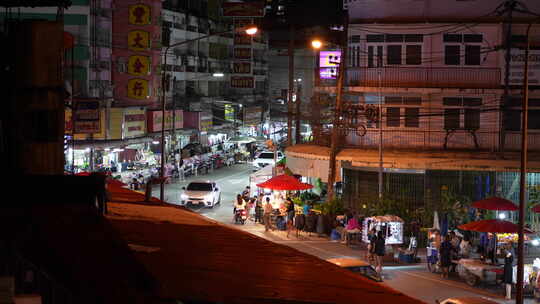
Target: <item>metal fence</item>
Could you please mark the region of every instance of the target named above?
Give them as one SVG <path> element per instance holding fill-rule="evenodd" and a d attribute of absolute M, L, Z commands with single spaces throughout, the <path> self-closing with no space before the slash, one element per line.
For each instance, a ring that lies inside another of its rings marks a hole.
<path fill-rule="evenodd" d="M 347 86 L 387 87 L 408 88 L 412 87 L 435 88 L 483 88 L 488 89 L 501 87 L 501 71 L 499 68 L 451 67 L 382 67 L 378 68 L 360 67 L 347 68 Z M 336 86 L 335 80 L 319 80 L 316 86 Z M 379 73 L 381 73 L 381 80 L 379 84 Z"/>
<path fill-rule="evenodd" d="M 498 151 L 499 147 L 500 133 L 493 131 L 478 131 L 456 130 L 452 131 L 440 130 L 383 130 L 383 144 L 384 148 L 395 149 L 411 149 L 423 151 L 450 150 Z M 343 148 L 354 148 L 377 149 L 379 144 L 379 129 L 368 129 L 364 136 L 359 136 L 352 132 L 346 134 L 341 134 L 339 140 L 339 146 Z M 520 151 L 521 147 L 521 136 L 519 132 L 506 132 L 504 136 L 504 151 Z M 330 146 L 330 133 L 328 129 L 322 132 L 315 132 L 313 136 L 304 142 L 317 145 L 326 146 Z M 540 151 L 540 133 L 529 133 L 529 151 Z"/>

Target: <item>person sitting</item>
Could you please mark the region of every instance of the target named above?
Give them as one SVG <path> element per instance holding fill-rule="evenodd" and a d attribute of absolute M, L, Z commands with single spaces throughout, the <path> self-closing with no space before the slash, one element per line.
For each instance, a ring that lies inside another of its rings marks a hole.
<path fill-rule="evenodd" d="M 344 231 L 346 236 L 344 241 L 345 241 L 346 244 L 350 239 L 350 234 L 355 234 L 360 233 L 360 226 L 358 222 L 356 214 L 353 214 L 348 221 Z"/>
<path fill-rule="evenodd" d="M 233 213 L 234 214 L 239 210 L 245 210 L 246 208 L 246 204 L 241 195 L 239 194 L 238 194 L 234 202 L 234 206 Z"/>
<path fill-rule="evenodd" d="M 140 184 L 138 180 L 136 179 L 138 178 L 132 178 L 132 182 L 130 184 L 130 189 L 137 191 L 140 189 Z"/>

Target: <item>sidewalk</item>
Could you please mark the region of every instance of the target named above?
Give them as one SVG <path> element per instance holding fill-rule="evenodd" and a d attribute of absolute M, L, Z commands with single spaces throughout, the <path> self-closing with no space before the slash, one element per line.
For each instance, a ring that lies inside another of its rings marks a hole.
<path fill-rule="evenodd" d="M 287 237 L 287 231 L 271 230 L 266 232 L 263 224 L 256 223 L 248 219 L 245 225 L 238 225 L 231 223 L 228 225 L 234 228 L 245 231 L 273 242 L 284 244 L 296 248 L 303 243 L 311 249 L 320 253 L 319 257 L 323 259 L 343 256 L 356 257 L 365 259 L 367 252 L 367 245 L 362 242 L 347 246 L 339 241 L 333 241 L 326 235 L 319 235 L 316 233 L 311 233 L 300 231 L 297 236 L 296 230 L 292 230 Z M 417 256 L 421 259 L 420 263 L 407 264 L 403 263 L 395 263 L 388 261 L 383 264 L 387 266 L 403 266 L 418 265 L 425 262 L 426 248 L 419 248 Z M 317 247 L 325 247 L 325 249 L 315 248 Z"/>

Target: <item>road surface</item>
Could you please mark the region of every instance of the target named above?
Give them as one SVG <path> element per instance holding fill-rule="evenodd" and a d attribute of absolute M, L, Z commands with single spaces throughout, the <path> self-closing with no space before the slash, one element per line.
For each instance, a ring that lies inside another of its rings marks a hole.
<path fill-rule="evenodd" d="M 312 236 L 302 233 L 298 238 L 294 235 L 287 237 L 286 233 L 281 231 L 265 232 L 263 226 L 249 221 L 244 225 L 234 225 L 232 221 L 233 199 L 249 184 L 249 175 L 255 171 L 250 164 L 241 164 L 218 169 L 206 175 L 188 177 L 185 181 L 176 181 L 171 184 L 167 184 L 165 188 L 165 199 L 168 203 L 178 204 L 182 187 L 186 186 L 190 181 L 207 180 L 215 181 L 220 187 L 222 192 L 221 204 L 211 208 L 190 207 L 191 209 L 210 218 L 235 228 L 243 230 L 277 243 L 289 246 L 298 250 L 324 259 L 340 257 L 364 257 L 363 251 L 356 249 L 350 248 L 338 242 L 333 242 L 325 237 Z M 424 263 L 407 266 L 385 266 L 383 272 L 384 284 L 427 303 L 434 303 L 438 299 L 445 299 L 451 297 L 478 296 L 485 297 L 500 303 L 514 303 L 515 300 L 509 301 L 504 301 L 503 290 L 492 287 L 482 288 L 474 288 L 467 285 L 458 278 L 442 279 L 439 275 L 428 272 Z M 154 195 L 159 198 L 159 185 L 154 188 Z M 533 299 L 526 299 L 526 303 L 534 303 Z"/>

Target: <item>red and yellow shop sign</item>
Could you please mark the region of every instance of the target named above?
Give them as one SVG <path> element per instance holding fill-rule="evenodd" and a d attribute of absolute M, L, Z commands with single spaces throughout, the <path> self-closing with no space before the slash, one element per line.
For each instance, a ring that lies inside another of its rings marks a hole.
<path fill-rule="evenodd" d="M 129 23 L 135 25 L 147 25 L 151 24 L 151 10 L 150 6 L 142 4 L 138 4 L 134 5 L 130 5 L 129 8 Z"/>
<path fill-rule="evenodd" d="M 150 58 L 147 56 L 133 55 L 135 56 L 130 56 L 128 60 L 128 74 L 137 76 L 141 76 L 148 75 L 150 72 Z"/>
<path fill-rule="evenodd" d="M 148 80 L 144 79 L 137 78 L 133 78 L 128 80 L 127 95 L 130 98 L 136 99 L 140 99 L 140 100 L 148 98 L 150 94 L 149 93 L 149 85 Z"/>
<path fill-rule="evenodd" d="M 141 51 L 148 50 L 150 47 L 150 36 L 149 32 L 144 31 L 140 30 L 133 30 L 128 33 L 128 48 L 133 51 Z"/>

